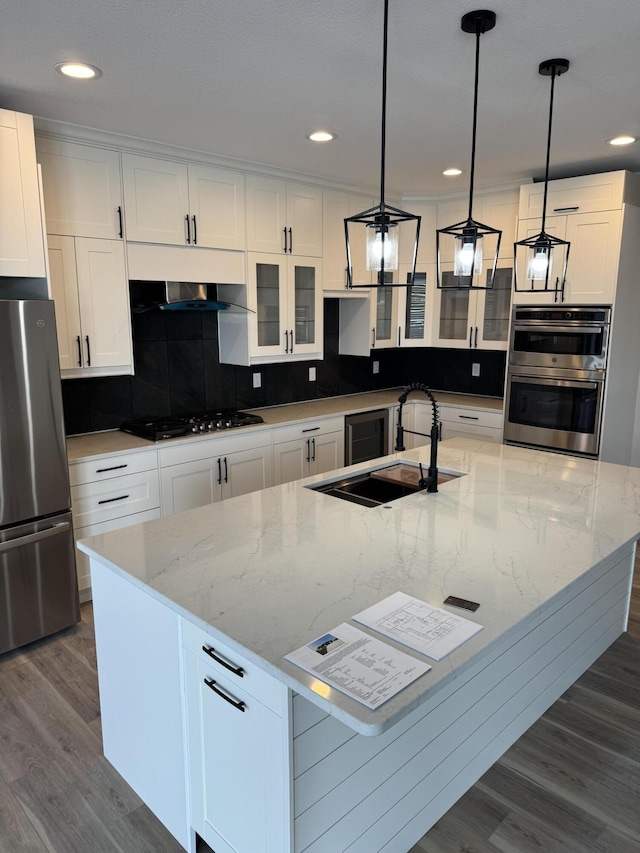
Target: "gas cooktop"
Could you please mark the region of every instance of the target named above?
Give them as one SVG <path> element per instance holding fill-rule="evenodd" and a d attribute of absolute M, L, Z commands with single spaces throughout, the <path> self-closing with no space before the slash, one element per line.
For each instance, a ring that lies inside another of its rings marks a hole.
<path fill-rule="evenodd" d="M 194 434 L 201 434 L 250 425 L 260 424 L 264 422 L 261 416 L 229 409 L 222 409 L 216 411 L 202 412 L 197 414 L 175 417 L 150 418 L 127 421 L 121 424 L 120 429 L 131 434 L 154 441 Z"/>

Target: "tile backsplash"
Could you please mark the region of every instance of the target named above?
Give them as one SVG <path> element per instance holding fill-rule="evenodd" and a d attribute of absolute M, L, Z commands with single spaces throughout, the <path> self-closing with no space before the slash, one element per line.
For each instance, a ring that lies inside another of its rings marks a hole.
<path fill-rule="evenodd" d="M 62 382 L 66 434 L 73 434 L 117 428 L 123 420 L 148 416 L 176 415 L 220 408 L 246 409 L 399 386 L 418 380 L 436 389 L 495 396 L 502 396 L 506 356 L 504 352 L 431 348 L 376 350 L 370 358 L 339 355 L 338 299 L 324 299 L 324 360 L 266 364 L 254 368 L 219 364 L 217 314 L 213 312 L 165 312 L 157 310 L 132 314 L 135 375 L 66 380 Z M 471 362 L 480 362 L 480 377 L 471 377 Z M 261 373 L 261 388 L 253 389 L 254 372 Z M 309 367 L 316 367 L 316 381 L 309 381 Z M 373 375 L 373 360 L 379 361 L 379 373 Z"/>

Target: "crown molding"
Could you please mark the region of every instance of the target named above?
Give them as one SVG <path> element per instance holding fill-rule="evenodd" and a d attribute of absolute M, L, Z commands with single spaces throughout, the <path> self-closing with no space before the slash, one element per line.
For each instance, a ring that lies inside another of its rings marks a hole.
<path fill-rule="evenodd" d="M 332 180 L 319 176 L 271 166 L 261 163 L 236 159 L 212 153 L 127 135 L 34 116 L 34 126 L 37 137 L 102 147 L 117 150 L 124 153 L 138 154 L 224 168 L 251 174 L 314 185 L 323 188 L 368 195 L 376 194 L 372 188 Z"/>
<path fill-rule="evenodd" d="M 407 193 L 402 195 L 402 201 L 407 204 L 414 203 L 424 203 L 437 204 L 460 199 L 468 199 L 469 193 L 468 186 L 464 189 L 437 193 Z M 507 182 L 479 187 L 474 188 L 474 197 L 481 197 L 493 194 L 512 192 L 519 192 L 520 187 L 524 184 L 533 183 L 533 178 L 526 180 L 522 180 Z"/>

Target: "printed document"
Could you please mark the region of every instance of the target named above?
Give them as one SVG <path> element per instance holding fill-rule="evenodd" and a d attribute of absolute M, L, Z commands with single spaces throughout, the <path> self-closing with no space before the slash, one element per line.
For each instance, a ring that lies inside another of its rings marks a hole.
<path fill-rule="evenodd" d="M 482 626 L 464 618 L 431 606 L 425 602 L 401 592 L 397 592 L 380 602 L 354 616 L 353 619 L 435 660 L 439 661 L 463 643 L 482 630 Z"/>
<path fill-rule="evenodd" d="M 394 648 L 350 625 L 343 623 L 336 628 L 284 657 L 331 686 L 359 701 L 371 709 L 375 709 L 430 669 L 430 665 Z"/>

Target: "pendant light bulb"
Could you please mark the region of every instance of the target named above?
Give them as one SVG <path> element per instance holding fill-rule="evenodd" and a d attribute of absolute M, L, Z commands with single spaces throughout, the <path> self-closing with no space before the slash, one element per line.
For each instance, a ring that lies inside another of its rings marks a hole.
<path fill-rule="evenodd" d="M 454 275 L 459 276 L 478 276 L 482 274 L 483 256 L 483 237 L 475 233 L 461 236 L 456 239 L 456 248 L 454 258 Z"/>
<path fill-rule="evenodd" d="M 382 226 L 378 224 L 372 224 L 367 227 L 367 241 L 366 264 L 367 270 L 373 271 L 388 270 L 396 270 L 398 266 L 398 226 L 393 224 Z"/>
<path fill-rule="evenodd" d="M 539 281 L 547 279 L 551 275 L 552 267 L 552 256 L 550 247 L 539 247 L 534 249 L 528 263 L 526 275 L 527 279 L 533 281 Z"/>

